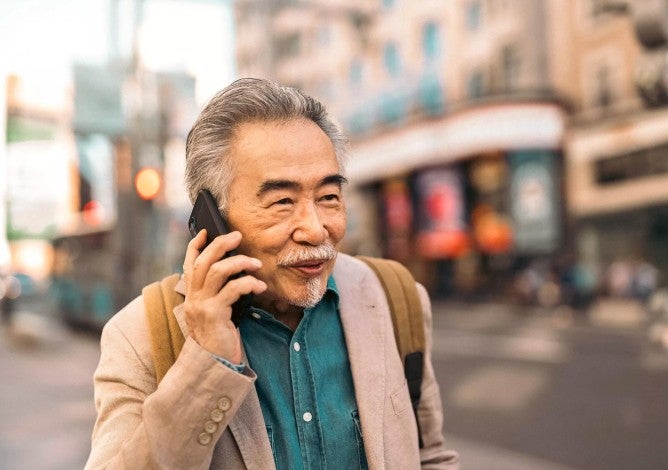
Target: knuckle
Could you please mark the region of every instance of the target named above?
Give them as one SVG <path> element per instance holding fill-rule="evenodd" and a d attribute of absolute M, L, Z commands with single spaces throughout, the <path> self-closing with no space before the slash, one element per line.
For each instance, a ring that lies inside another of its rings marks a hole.
<path fill-rule="evenodd" d="M 195 271 L 199 271 L 206 268 L 206 264 L 205 260 L 201 257 L 197 257 L 193 263 L 193 270 Z"/>

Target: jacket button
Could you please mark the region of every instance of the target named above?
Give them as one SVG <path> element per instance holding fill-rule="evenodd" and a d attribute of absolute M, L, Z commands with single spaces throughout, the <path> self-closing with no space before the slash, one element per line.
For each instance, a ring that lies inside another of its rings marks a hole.
<path fill-rule="evenodd" d="M 218 408 L 224 412 L 228 411 L 231 407 L 231 400 L 227 397 L 223 397 L 219 399 L 217 404 Z"/>
<path fill-rule="evenodd" d="M 204 432 L 198 435 L 198 443 L 204 446 L 209 444 L 212 440 L 212 435 L 209 433 Z"/>
<path fill-rule="evenodd" d="M 216 432 L 218 428 L 218 424 L 212 421 L 207 421 L 204 426 L 204 429 L 206 433 L 212 434 Z"/>
<path fill-rule="evenodd" d="M 221 410 L 217 408 L 213 410 L 212 410 L 210 414 L 211 420 L 216 423 L 220 423 L 223 420 L 225 413 Z"/>

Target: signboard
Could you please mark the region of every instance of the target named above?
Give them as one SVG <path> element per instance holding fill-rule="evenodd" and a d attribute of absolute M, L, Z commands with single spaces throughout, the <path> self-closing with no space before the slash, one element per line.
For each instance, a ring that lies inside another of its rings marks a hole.
<path fill-rule="evenodd" d="M 514 248 L 517 253 L 522 254 L 548 253 L 556 249 L 560 241 L 561 226 L 560 217 L 560 197 L 557 161 L 557 156 L 555 152 L 544 150 L 528 150 L 509 153 L 509 160 L 511 167 L 511 183 L 510 188 L 511 214 L 514 230 Z"/>
<path fill-rule="evenodd" d="M 422 256 L 435 259 L 457 257 L 466 253 L 470 245 L 469 237 L 466 232 L 465 219 L 465 207 L 461 172 L 457 169 L 435 169 L 425 171 L 419 174 L 416 180 L 419 199 L 418 228 L 417 247 Z"/>
<path fill-rule="evenodd" d="M 71 213 L 71 186 L 70 161 L 72 152 L 68 145 L 59 141 L 38 141 L 8 144 L 7 149 L 7 163 L 8 235 L 8 239 L 47 238 L 53 235 L 57 227 Z"/>

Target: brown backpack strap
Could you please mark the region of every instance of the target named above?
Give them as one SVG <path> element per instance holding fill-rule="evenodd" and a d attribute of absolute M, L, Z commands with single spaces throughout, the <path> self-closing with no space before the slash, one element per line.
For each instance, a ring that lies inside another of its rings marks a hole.
<path fill-rule="evenodd" d="M 151 284 L 145 287 L 142 292 L 145 306 L 150 336 L 157 383 L 159 383 L 177 358 L 185 341 L 183 334 L 173 313 L 173 309 L 184 301 L 184 296 L 178 293 L 174 289 L 180 278 L 180 274 L 173 274 Z"/>
<path fill-rule="evenodd" d="M 408 269 L 401 264 L 393 260 L 359 256 L 360 260 L 364 261 L 377 275 L 386 294 L 391 313 L 397 346 L 404 365 L 404 371 L 408 386 L 418 429 L 419 445 L 423 447 L 418 416 L 418 408 L 421 397 L 421 388 L 424 365 L 424 353 L 426 345 L 421 304 L 415 281 Z"/>
<path fill-rule="evenodd" d="M 371 267 L 378 277 L 386 293 L 392 316 L 395 337 L 399 351 L 403 359 L 408 354 L 418 351 L 425 351 L 425 339 L 421 304 L 413 276 L 403 265 L 393 260 L 368 257 L 364 256 L 357 257 Z"/>

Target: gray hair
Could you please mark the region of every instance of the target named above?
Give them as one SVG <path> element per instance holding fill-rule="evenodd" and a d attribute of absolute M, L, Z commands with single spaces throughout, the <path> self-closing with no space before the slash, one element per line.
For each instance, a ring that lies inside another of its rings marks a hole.
<path fill-rule="evenodd" d="M 319 126 L 332 142 L 340 170 L 344 171 L 348 141 L 342 131 L 330 118 L 323 104 L 314 98 L 294 88 L 282 86 L 268 80 L 251 78 L 244 78 L 235 81 L 215 95 L 206 105 L 198 117 L 188 135 L 186 143 L 186 158 L 185 185 L 190 198 L 193 203 L 200 189 L 209 189 L 218 202 L 219 207 L 223 212 L 227 207 L 227 193 L 233 177 L 234 170 L 231 159 L 228 158 L 235 131 L 240 124 L 251 122 L 283 122 L 296 119 L 306 119 L 312 121 Z"/>

